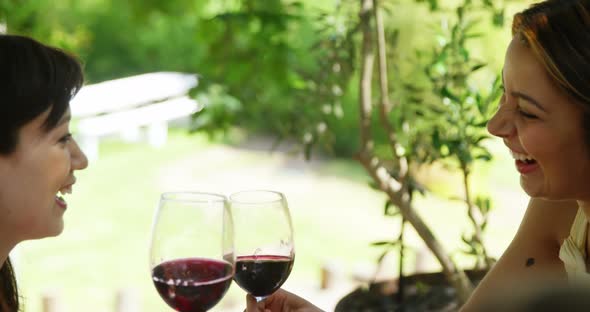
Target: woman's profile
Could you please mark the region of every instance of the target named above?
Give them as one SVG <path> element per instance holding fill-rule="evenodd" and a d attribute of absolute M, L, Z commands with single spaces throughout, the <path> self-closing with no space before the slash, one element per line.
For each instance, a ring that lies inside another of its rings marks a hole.
<path fill-rule="evenodd" d="M 15 276 L 8 256 L 11 250 L 22 241 L 59 235 L 63 229 L 63 216 L 68 208 L 64 195 L 71 193 L 76 180 L 74 172 L 86 168 L 87 160 L 69 131 L 70 115 L 69 102 L 83 84 L 83 76 L 80 64 L 74 57 L 59 49 L 47 46 L 27 37 L 11 35 L 0 35 L 0 266 L 0 311 L 20 311 L 18 291 Z"/>

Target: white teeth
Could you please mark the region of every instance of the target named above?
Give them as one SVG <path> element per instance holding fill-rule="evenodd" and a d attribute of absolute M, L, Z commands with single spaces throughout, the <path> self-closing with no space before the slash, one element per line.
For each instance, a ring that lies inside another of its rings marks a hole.
<path fill-rule="evenodd" d="M 513 158 L 517 160 L 524 161 L 534 161 L 534 157 L 533 159 L 531 156 L 524 154 L 517 153 L 512 151 L 510 151 Z"/>
<path fill-rule="evenodd" d="M 59 193 L 63 196 L 67 194 L 72 194 L 72 188 L 70 187 L 66 187 L 68 188 L 64 188 L 60 190 L 59 189 Z"/>

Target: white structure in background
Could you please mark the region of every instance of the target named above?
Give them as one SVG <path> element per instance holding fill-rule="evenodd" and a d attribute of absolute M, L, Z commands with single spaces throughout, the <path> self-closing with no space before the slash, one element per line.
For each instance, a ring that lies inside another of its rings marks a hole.
<path fill-rule="evenodd" d="M 70 103 L 72 116 L 77 122 L 76 138 L 82 149 L 91 161 L 98 159 L 100 138 L 113 134 L 118 134 L 126 140 L 137 141 L 143 137 L 142 129 L 147 127 L 146 136 L 147 140 L 151 146 L 160 147 L 164 145 L 167 139 L 169 121 L 189 116 L 200 109 L 198 103 L 187 96 L 188 91 L 198 84 L 197 75 L 191 74 L 168 72 L 157 72 L 128 77 L 84 86 Z"/>

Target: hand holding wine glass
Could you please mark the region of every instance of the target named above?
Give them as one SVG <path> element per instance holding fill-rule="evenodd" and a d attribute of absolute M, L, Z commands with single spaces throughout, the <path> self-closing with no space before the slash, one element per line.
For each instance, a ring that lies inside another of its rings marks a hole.
<path fill-rule="evenodd" d="M 233 221 L 226 197 L 219 194 L 179 192 L 162 194 L 158 208 L 155 215 L 150 246 L 150 266 L 154 284 L 162 299 L 171 307 L 177 311 L 186 312 L 201 312 L 208 311 L 222 299 L 231 284 L 234 271 L 235 257 L 233 251 Z"/>
<path fill-rule="evenodd" d="M 294 250 L 293 233 L 291 219 L 285 196 L 278 192 L 263 190 L 255 190 L 253 191 L 242 191 L 230 195 L 230 206 L 235 219 L 236 270 L 234 280 L 240 287 L 253 296 L 259 301 L 277 291 L 288 278 L 294 263 Z"/>
<path fill-rule="evenodd" d="M 246 312 L 280 312 L 284 311 L 301 312 L 324 312 L 321 309 L 304 299 L 294 294 L 282 289 L 280 289 L 262 301 L 258 301 L 253 297 L 249 295 L 247 297 L 247 301 Z"/>

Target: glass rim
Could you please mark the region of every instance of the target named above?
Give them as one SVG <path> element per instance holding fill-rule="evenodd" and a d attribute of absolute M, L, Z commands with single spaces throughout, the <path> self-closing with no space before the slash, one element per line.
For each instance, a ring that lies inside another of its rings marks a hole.
<path fill-rule="evenodd" d="M 201 203 L 216 202 L 225 202 L 228 200 L 226 196 L 222 194 L 210 192 L 186 191 L 170 191 L 161 193 L 160 197 L 160 201 L 167 201 L 190 202 L 197 202 Z"/>
<path fill-rule="evenodd" d="M 278 202 L 283 201 L 285 198 L 284 194 L 281 192 L 271 190 L 261 189 L 254 189 L 252 190 L 244 190 L 235 192 L 229 195 L 228 198 L 230 203 L 247 204 L 245 205 L 251 204 L 253 205 L 258 204 L 262 204 Z M 268 193 L 277 196 L 277 199 L 261 200 L 244 200 L 234 199 L 238 196 L 245 194 L 246 193 Z"/>

